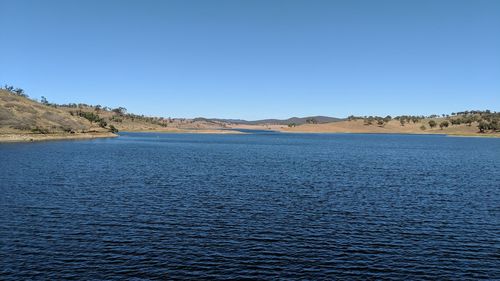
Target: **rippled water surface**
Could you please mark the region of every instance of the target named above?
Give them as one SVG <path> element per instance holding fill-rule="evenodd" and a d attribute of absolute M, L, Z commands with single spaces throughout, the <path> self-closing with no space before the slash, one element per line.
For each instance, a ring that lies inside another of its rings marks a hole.
<path fill-rule="evenodd" d="M 43 279 L 220 279 L 442 279 L 500 279 L 500 139 L 474 138 L 456 138 L 439 136 L 320 134 L 261 134 L 229 135 L 153 134 L 124 133 L 119 138 L 84 141 L 64 141 L 23 144 L 0 144 L 0 280 Z"/>

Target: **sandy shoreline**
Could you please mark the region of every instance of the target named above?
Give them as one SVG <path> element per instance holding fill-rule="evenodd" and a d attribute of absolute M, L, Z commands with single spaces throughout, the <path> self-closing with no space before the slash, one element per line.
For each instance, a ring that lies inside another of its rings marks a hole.
<path fill-rule="evenodd" d="M 111 133 L 86 133 L 68 134 L 64 133 L 48 134 L 30 134 L 28 133 L 14 134 L 0 134 L 0 143 L 30 142 L 46 141 L 55 140 L 72 140 L 87 139 L 104 138 L 108 138 L 117 137 L 118 135 Z"/>
<path fill-rule="evenodd" d="M 19 133 L 0 133 L 0 143 L 32 142 L 56 140 L 76 140 L 83 139 L 106 138 L 118 137 L 117 134 L 101 132 L 102 133 L 83 133 L 69 134 L 65 133 L 43 134 Z M 200 134 L 245 134 L 247 133 L 235 130 L 201 129 L 190 129 L 192 130 L 184 129 L 176 129 L 174 130 L 127 130 L 122 132 L 150 133 L 176 133 L 183 134 L 187 133 Z"/>
<path fill-rule="evenodd" d="M 124 130 L 120 132 L 142 133 L 177 133 L 181 134 L 185 133 L 204 134 L 245 134 L 247 133 L 231 129 L 176 129 L 174 130 L 170 129 L 164 130 L 158 129 L 160 130 Z"/>
<path fill-rule="evenodd" d="M 68 134 L 64 133 L 52 134 L 36 134 L 24 133 L 18 134 L 11 133 L 7 134 L 0 134 L 0 143 L 34 142 L 57 140 L 79 140 L 101 138 L 109 138 L 118 137 L 118 135 L 111 133 L 86 133 Z M 390 134 L 413 135 L 444 135 L 450 137 L 477 137 L 500 138 L 500 134 L 493 134 L 489 133 L 481 134 L 460 134 L 432 132 L 362 132 L 358 131 L 354 132 L 344 131 L 346 132 L 336 131 L 309 131 L 273 130 L 267 130 L 281 133 L 304 134 Z M 202 129 L 198 130 L 187 130 L 180 129 L 176 130 L 151 130 L 129 131 L 124 131 L 124 132 L 147 133 L 156 133 L 193 134 L 248 134 L 250 133 L 233 130 Z"/>
<path fill-rule="evenodd" d="M 280 130 L 276 130 L 276 132 L 284 133 L 299 134 L 376 134 L 380 134 L 384 135 L 385 134 L 390 135 L 388 134 L 401 135 L 441 135 L 451 137 L 465 137 L 496 138 L 500 138 L 500 134 L 485 133 L 481 134 L 480 133 L 474 134 L 460 134 L 446 133 L 430 132 L 426 133 L 410 132 L 363 132 L 355 131 L 357 132 L 344 131 L 346 132 L 338 131 L 333 132 L 331 131 L 296 131 Z"/>

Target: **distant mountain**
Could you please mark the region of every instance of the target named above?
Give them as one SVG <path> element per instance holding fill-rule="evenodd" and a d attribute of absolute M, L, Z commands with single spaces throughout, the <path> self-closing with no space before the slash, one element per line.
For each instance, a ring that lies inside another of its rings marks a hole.
<path fill-rule="evenodd" d="M 310 123 L 315 124 L 319 124 L 343 121 L 344 119 L 325 116 L 311 116 L 307 117 L 294 117 L 287 119 L 266 119 L 251 121 L 244 120 L 238 119 L 208 119 L 215 122 L 220 122 L 237 124 L 252 125 L 272 124 L 275 125 L 286 125 L 294 123 L 294 124 L 298 125 Z"/>

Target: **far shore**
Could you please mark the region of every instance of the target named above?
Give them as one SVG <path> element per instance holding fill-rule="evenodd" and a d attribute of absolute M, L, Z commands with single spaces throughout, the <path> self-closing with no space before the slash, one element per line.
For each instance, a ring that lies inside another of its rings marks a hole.
<path fill-rule="evenodd" d="M 412 132 L 354 132 L 344 131 L 346 132 L 338 131 L 334 132 L 324 131 L 290 131 L 282 130 L 284 131 L 276 130 L 268 130 L 273 131 L 281 133 L 300 134 L 361 134 L 386 135 L 384 134 L 391 135 L 429 135 L 453 137 L 467 137 L 490 138 L 500 138 L 500 134 L 485 133 L 469 134 L 463 134 L 441 133 L 437 133 L 431 132 L 427 133 L 423 132 L 424 133 Z"/>
<path fill-rule="evenodd" d="M 234 125 L 230 128 L 237 129 L 248 129 L 272 131 L 287 133 L 308 133 L 312 134 L 316 133 L 331 134 L 337 133 L 346 134 L 397 134 L 420 135 L 441 135 L 461 137 L 492 137 L 496 138 L 500 137 L 500 133 L 494 133 L 490 132 L 480 133 L 476 126 L 468 126 L 464 124 L 460 125 L 447 127 L 442 129 L 438 127 L 432 128 L 427 127 L 424 131 L 420 127 L 428 122 L 428 119 L 418 123 L 406 124 L 402 127 L 399 122 L 395 120 L 391 120 L 383 126 L 372 125 L 368 126 L 361 120 L 356 120 L 352 121 L 344 121 L 316 124 L 306 124 L 294 126 L 278 125 Z"/>
<path fill-rule="evenodd" d="M 251 134 L 251 132 L 238 131 L 238 129 L 251 130 L 265 131 L 281 133 L 302 134 L 389 134 L 412 135 L 440 135 L 452 137 L 479 137 L 500 138 L 500 133 L 453 133 L 440 131 L 440 130 L 416 132 L 381 131 L 343 131 L 337 130 L 333 131 L 323 130 L 325 131 L 317 130 L 306 130 L 302 131 L 298 130 L 290 130 L 286 127 L 281 125 L 244 125 L 242 126 L 236 126 L 226 129 L 180 129 L 178 128 L 162 130 L 126 130 L 121 132 L 142 133 L 174 133 L 185 134 L 189 133 L 198 134 Z"/>
<path fill-rule="evenodd" d="M 100 138 L 109 138 L 118 137 L 117 134 L 102 132 L 95 132 L 93 133 L 78 133 L 74 134 L 64 133 L 44 134 L 22 133 L 14 133 L 0 134 L 0 143 L 34 142 L 57 140 L 80 140 Z M 255 130 L 264 130 L 272 132 L 299 134 L 389 134 L 412 135 L 441 135 L 451 137 L 470 137 L 493 138 L 500 138 L 500 134 L 496 133 L 450 133 L 434 131 L 435 132 L 396 132 L 344 131 L 327 131 L 313 130 L 309 131 L 289 130 L 283 130 L 278 126 L 274 126 L 274 128 L 264 128 L 256 126 Z M 121 132 L 142 133 L 194 134 L 252 134 L 248 132 L 237 131 L 237 128 L 229 129 L 179 129 L 164 130 L 131 130 L 123 131 Z M 244 129 L 250 129 L 247 125 Z"/>
<path fill-rule="evenodd" d="M 194 134 L 247 134 L 246 132 L 242 132 L 235 129 L 183 129 L 176 128 L 172 129 L 165 129 L 143 130 L 124 130 L 120 132 L 142 133 L 165 133 Z"/>

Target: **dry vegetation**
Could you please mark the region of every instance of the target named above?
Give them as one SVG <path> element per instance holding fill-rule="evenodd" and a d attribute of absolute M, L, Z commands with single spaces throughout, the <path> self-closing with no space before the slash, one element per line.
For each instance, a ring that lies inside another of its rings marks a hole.
<path fill-rule="evenodd" d="M 284 126 L 280 127 L 280 131 L 295 132 L 310 132 L 339 133 L 394 133 L 417 134 L 437 134 L 460 135 L 485 136 L 500 136 L 500 113 L 487 111 L 470 111 L 454 113 L 451 115 L 411 116 L 400 116 L 393 118 L 391 116 L 381 117 L 372 116 L 366 117 L 360 117 L 350 116 L 347 120 L 343 121 L 324 124 L 306 124 L 298 126 Z"/>
<path fill-rule="evenodd" d="M 11 94 L 4 90 L 0 90 L 0 128 L 2 133 L 15 133 L 19 131 L 28 132 L 44 132 L 48 133 L 75 132 L 85 132 L 90 130 L 90 126 L 86 123 L 84 119 L 72 116 L 68 114 L 64 111 L 56 108 L 50 108 L 24 97 Z"/>
<path fill-rule="evenodd" d="M 39 102 L 28 97 L 22 89 L 6 86 L 0 90 L 0 141 L 29 141 L 68 138 L 86 138 L 115 136 L 117 131 L 145 131 L 168 132 L 213 133 L 238 133 L 234 131 L 220 130 L 227 128 L 225 123 L 201 118 L 193 119 L 150 117 L 128 113 L 125 108 L 111 108 L 98 105 L 78 104 L 59 104 L 51 103 L 44 96 Z"/>
<path fill-rule="evenodd" d="M 244 129 L 273 130 L 287 132 L 327 133 L 396 133 L 419 134 L 436 134 L 490 136 L 500 136 L 500 113 L 488 111 L 469 111 L 454 113 L 448 115 L 380 117 L 376 116 L 365 116 L 361 117 L 349 116 L 346 120 L 327 123 L 317 122 L 313 118 L 307 119 L 304 124 L 291 123 L 284 125 L 274 123 L 264 124 L 237 124 L 225 121 L 200 118 L 191 119 L 152 117 L 128 113 L 124 107 L 114 108 L 104 107 L 100 105 L 76 104 L 60 104 L 50 103 L 45 97 L 39 102 L 28 97 L 22 89 L 5 86 L 0 92 L 0 141 L 20 141 L 71 138 L 86 138 L 115 136 L 115 132 L 122 131 L 186 132 L 193 133 L 239 133 L 228 129 Z"/>
<path fill-rule="evenodd" d="M 115 136 L 108 129 L 99 127 L 89 123 L 85 118 L 70 115 L 64 110 L 59 108 L 49 107 L 36 101 L 30 99 L 21 92 L 15 92 L 8 89 L 0 89 L 0 141 L 30 141 L 69 138 L 77 139 L 84 138 L 109 137 Z"/>

